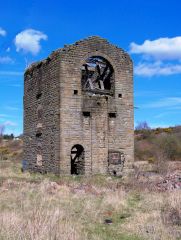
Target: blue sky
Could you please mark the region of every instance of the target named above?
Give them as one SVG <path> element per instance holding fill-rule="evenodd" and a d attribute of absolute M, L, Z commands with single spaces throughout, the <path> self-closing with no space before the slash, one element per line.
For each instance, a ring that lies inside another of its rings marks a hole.
<path fill-rule="evenodd" d="M 0 124 L 5 124 L 6 128 L 6 133 L 13 133 L 17 135 L 23 132 L 23 73 L 27 65 L 47 57 L 53 50 L 63 47 L 64 44 L 70 44 L 76 41 L 92 35 L 96 35 L 108 39 L 112 44 L 116 44 L 130 54 L 134 62 L 134 94 L 135 106 L 140 107 L 135 112 L 135 123 L 146 120 L 151 127 L 166 126 L 173 126 L 181 124 L 181 51 L 181 0 L 132 0 L 94 1 L 83 1 L 79 0 L 75 1 L 54 0 L 50 1 L 44 0 L 29 1 L 19 0 L 7 0 L 1 1 L 0 14 Z"/>

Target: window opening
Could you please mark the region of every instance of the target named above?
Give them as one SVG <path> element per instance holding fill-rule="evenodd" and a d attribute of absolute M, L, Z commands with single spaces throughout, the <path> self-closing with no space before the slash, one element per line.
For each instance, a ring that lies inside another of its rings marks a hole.
<path fill-rule="evenodd" d="M 82 89 L 85 91 L 92 91 L 96 92 L 96 91 L 100 92 L 101 91 L 109 93 L 113 88 L 114 72 L 112 67 L 110 63 L 105 59 L 101 57 L 89 57 L 86 62 L 82 67 Z"/>
<path fill-rule="evenodd" d="M 40 133 L 36 133 L 36 137 L 41 137 L 42 133 L 38 132 Z"/>
<path fill-rule="evenodd" d="M 109 117 L 112 118 L 116 118 L 116 113 L 109 113 Z"/>
<path fill-rule="evenodd" d="M 90 117 L 90 112 L 83 112 L 83 116 L 88 117 Z"/>
<path fill-rule="evenodd" d="M 37 99 L 40 99 L 42 95 L 42 93 L 38 93 L 36 96 Z"/>

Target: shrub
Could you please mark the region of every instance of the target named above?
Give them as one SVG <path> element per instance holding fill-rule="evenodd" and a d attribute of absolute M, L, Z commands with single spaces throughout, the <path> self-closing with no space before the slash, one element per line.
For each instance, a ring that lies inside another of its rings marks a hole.
<path fill-rule="evenodd" d="M 136 135 L 140 133 L 140 130 L 135 129 L 134 132 Z"/>
<path fill-rule="evenodd" d="M 177 160 L 181 161 L 181 147 L 177 148 L 176 156 Z"/>
<path fill-rule="evenodd" d="M 149 161 L 148 159 L 151 158 L 153 158 L 153 154 L 151 149 L 143 149 L 141 150 L 137 148 L 135 148 L 135 157 L 138 159 L 136 160 Z"/>
<path fill-rule="evenodd" d="M 14 151 L 11 155 L 12 159 L 15 159 L 17 157 L 18 153 L 19 152 Z"/>
<path fill-rule="evenodd" d="M 0 152 L 1 160 L 3 160 L 3 159 L 7 160 L 7 157 L 4 156 L 7 155 L 9 153 L 10 149 L 6 147 L 5 147 L 1 149 Z"/>
<path fill-rule="evenodd" d="M 158 173 L 162 174 L 163 175 L 167 175 L 169 167 L 168 162 L 168 160 L 163 152 L 159 151 L 157 152 L 155 152 L 155 163 L 154 168 L 155 168 L 154 170 Z"/>
<path fill-rule="evenodd" d="M 181 226 L 181 214 L 180 197 L 177 196 L 178 195 L 177 193 L 175 197 L 173 197 L 170 199 L 168 199 L 161 209 L 161 214 L 162 222 L 166 225 L 177 226 Z"/>
<path fill-rule="evenodd" d="M 156 142 L 163 152 L 167 158 L 172 159 L 170 160 L 175 160 L 177 156 L 177 150 L 179 146 L 179 140 L 175 135 L 171 134 L 172 135 L 168 134 L 170 135 L 166 134 L 168 135 L 159 136 L 159 137 Z"/>
<path fill-rule="evenodd" d="M 139 151 L 135 151 L 135 154 L 136 160 L 144 160 L 143 157 L 142 153 Z"/>
<path fill-rule="evenodd" d="M 173 132 L 176 133 L 180 133 L 181 131 L 181 125 L 177 125 L 179 126 L 175 126 L 173 129 Z"/>
<path fill-rule="evenodd" d="M 163 131 L 167 133 L 172 133 L 173 132 L 173 128 L 169 127 L 170 128 L 163 128 Z"/>
<path fill-rule="evenodd" d="M 10 148 L 15 148 L 19 147 L 20 144 L 19 141 L 13 140 L 12 139 L 9 143 Z"/>
<path fill-rule="evenodd" d="M 145 139 L 149 137 L 150 137 L 151 133 L 152 133 L 151 130 L 147 129 L 143 129 L 142 132 L 142 138 Z"/>
<path fill-rule="evenodd" d="M 141 140 L 146 139 L 150 137 L 152 133 L 152 130 L 144 129 L 142 130 L 135 130 L 136 140 L 140 141 Z"/>
<path fill-rule="evenodd" d="M 148 160 L 149 163 L 155 163 L 156 161 L 154 157 L 149 157 Z"/>
<path fill-rule="evenodd" d="M 15 151 L 12 153 L 12 157 L 15 157 L 18 153 Z"/>
<path fill-rule="evenodd" d="M 19 151 L 18 157 L 21 158 L 23 157 L 23 151 L 21 151 L 20 153 Z"/>
<path fill-rule="evenodd" d="M 14 139 L 14 135 L 13 134 L 7 135 L 9 134 L 5 134 L 4 136 L 3 134 L 3 138 L 9 140 L 10 139 Z"/>

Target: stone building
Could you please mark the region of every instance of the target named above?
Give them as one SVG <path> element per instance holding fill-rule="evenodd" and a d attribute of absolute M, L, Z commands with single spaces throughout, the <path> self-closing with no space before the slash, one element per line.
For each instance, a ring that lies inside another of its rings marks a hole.
<path fill-rule="evenodd" d="M 31 172 L 52 172 L 57 175 L 61 175 L 78 174 L 82 175 L 99 174 L 106 174 L 119 175 L 131 169 L 134 157 L 133 106 L 133 63 L 129 56 L 123 49 L 111 44 L 105 39 L 94 36 L 92 36 L 52 52 L 46 59 L 33 64 L 27 69 L 24 75 L 24 158 L 27 165 L 27 169 Z"/>

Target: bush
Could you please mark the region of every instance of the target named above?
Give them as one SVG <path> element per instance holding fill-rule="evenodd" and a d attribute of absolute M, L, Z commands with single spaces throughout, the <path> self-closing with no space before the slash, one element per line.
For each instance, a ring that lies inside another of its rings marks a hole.
<path fill-rule="evenodd" d="M 173 128 L 169 127 L 170 128 L 163 128 L 163 131 L 167 133 L 172 133 L 173 132 Z"/>
<path fill-rule="evenodd" d="M 168 160 L 163 152 L 159 151 L 155 153 L 155 157 L 156 161 L 155 159 L 154 170 L 158 173 L 163 175 L 167 175 L 169 167 Z"/>
<path fill-rule="evenodd" d="M 136 160 L 149 161 L 149 158 L 153 158 L 153 154 L 151 149 L 143 149 L 141 150 L 137 148 L 135 150 L 135 157 L 138 159 Z"/>
<path fill-rule="evenodd" d="M 153 163 L 157 162 L 156 161 L 154 157 L 149 157 L 148 160 L 148 162 L 153 164 Z"/>
<path fill-rule="evenodd" d="M 149 137 L 150 137 L 151 133 L 152 133 L 151 130 L 147 129 L 143 129 L 142 132 L 142 138 L 145 139 Z"/>
<path fill-rule="evenodd" d="M 3 134 L 3 138 L 7 140 L 14 139 L 14 135 L 12 134 L 8 135 L 8 134 L 4 135 Z"/>
<path fill-rule="evenodd" d="M 0 152 L 1 160 L 4 160 L 2 159 L 7 160 L 7 157 L 4 155 L 7 155 L 9 153 L 10 149 L 6 147 L 5 147 L 1 149 Z"/>
<path fill-rule="evenodd" d="M 179 140 L 176 136 L 172 134 L 173 135 L 168 134 L 170 135 L 165 135 L 161 136 L 157 139 L 157 143 L 160 147 L 163 152 L 167 158 L 171 160 L 175 160 L 177 157 L 177 153 L 179 145 Z"/>
<path fill-rule="evenodd" d="M 166 225 L 177 226 L 181 226 L 181 208 L 180 210 L 179 205 L 175 206 L 171 206 L 173 205 L 167 202 L 162 208 L 161 211 L 162 222 Z"/>
<path fill-rule="evenodd" d="M 177 160 L 181 161 L 181 147 L 177 148 L 176 156 Z"/>
<path fill-rule="evenodd" d="M 136 140 L 140 141 L 141 140 L 146 139 L 150 137 L 152 133 L 152 130 L 144 129 L 142 130 L 135 130 L 135 135 L 137 135 L 136 138 Z"/>
<path fill-rule="evenodd" d="M 17 156 L 19 154 L 17 153 L 19 152 L 14 151 L 11 156 L 14 160 Z"/>
<path fill-rule="evenodd" d="M 177 125 L 179 126 L 176 126 L 173 128 L 173 132 L 176 133 L 181 133 L 181 125 Z"/>
<path fill-rule="evenodd" d="M 21 151 L 20 153 L 19 151 L 18 157 L 21 158 L 23 157 L 23 151 Z"/>

